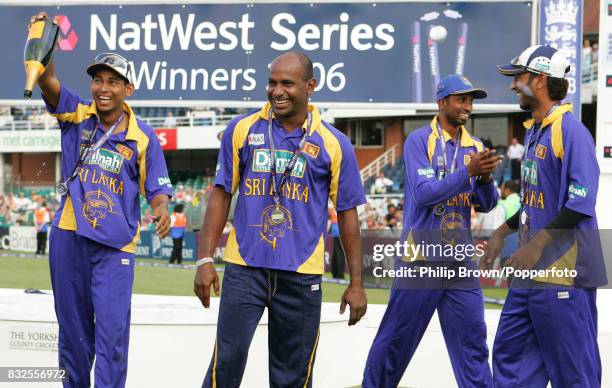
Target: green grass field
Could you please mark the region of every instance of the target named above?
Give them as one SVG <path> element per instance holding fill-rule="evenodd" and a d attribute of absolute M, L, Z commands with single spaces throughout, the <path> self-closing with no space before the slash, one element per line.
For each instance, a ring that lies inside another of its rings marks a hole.
<path fill-rule="evenodd" d="M 193 280 L 195 272 L 193 269 L 158 267 L 136 266 L 133 292 L 139 294 L 193 296 Z M 0 257 L 0 288 L 37 289 L 51 289 L 48 258 L 23 258 L 9 255 Z M 323 302 L 339 302 L 346 286 L 337 284 L 323 283 Z M 367 289 L 368 302 L 372 304 L 386 304 L 389 296 L 389 290 L 383 289 Z M 484 295 L 495 298 L 505 298 L 506 289 L 486 289 Z M 165 261 L 157 260 L 143 259 L 136 262 L 157 263 L 166 263 Z M 487 304 L 486 308 L 501 308 L 501 306 Z M 221 279 L 223 274 L 219 272 Z"/>

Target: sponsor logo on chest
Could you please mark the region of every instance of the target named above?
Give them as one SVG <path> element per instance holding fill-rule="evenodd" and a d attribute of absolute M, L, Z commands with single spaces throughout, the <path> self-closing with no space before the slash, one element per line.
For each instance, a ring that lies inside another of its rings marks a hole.
<path fill-rule="evenodd" d="M 97 165 L 103 170 L 117 174 L 121 172 L 122 167 L 124 158 L 121 154 L 111 151 L 107 149 L 101 148 L 96 151 L 88 162 L 87 164 L 92 165 Z"/>
<path fill-rule="evenodd" d="M 252 172 L 271 172 L 270 149 L 254 149 Z M 293 155 L 293 152 L 282 150 L 275 150 L 276 164 L 276 172 L 279 174 L 283 174 L 287 166 Z M 303 178 L 306 167 L 306 160 L 303 155 L 299 155 L 291 173 L 291 176 L 299 178 Z"/>
<path fill-rule="evenodd" d="M 248 137 L 248 144 L 251 145 L 263 145 L 264 143 L 264 135 L 263 133 L 261 134 L 249 134 Z"/>

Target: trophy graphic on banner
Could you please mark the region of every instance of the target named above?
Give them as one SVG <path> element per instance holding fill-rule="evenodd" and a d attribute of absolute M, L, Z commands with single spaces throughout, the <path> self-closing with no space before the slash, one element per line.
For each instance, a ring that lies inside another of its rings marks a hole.
<path fill-rule="evenodd" d="M 412 76 L 413 102 L 421 103 L 423 99 L 422 94 L 422 78 L 421 53 L 420 49 L 421 43 L 421 30 L 420 26 L 421 22 L 428 23 L 427 34 L 425 38 L 427 49 L 427 57 L 429 61 L 433 96 L 435 96 L 437 85 L 440 79 L 440 66 L 439 62 L 438 45 L 444 42 L 447 36 L 447 28 L 440 24 L 433 24 L 441 15 L 437 12 L 433 11 L 425 14 L 417 21 L 413 22 L 411 26 L 412 66 Z M 456 62 L 454 70 L 455 74 L 463 74 L 465 63 L 465 57 L 467 44 L 468 24 L 464 22 L 460 22 L 458 27 L 457 36 L 457 43 Z M 458 12 L 447 8 L 443 13 L 445 18 L 454 20 L 461 19 L 463 16 Z"/>
<path fill-rule="evenodd" d="M 41 74 L 45 71 L 46 67 L 51 61 L 57 41 L 59 37 L 59 26 L 54 24 L 52 20 L 46 18 L 43 20 L 38 20 L 31 25 L 24 50 L 24 63 L 26 75 L 26 80 L 24 90 L 24 98 L 31 99 L 33 88 Z"/>

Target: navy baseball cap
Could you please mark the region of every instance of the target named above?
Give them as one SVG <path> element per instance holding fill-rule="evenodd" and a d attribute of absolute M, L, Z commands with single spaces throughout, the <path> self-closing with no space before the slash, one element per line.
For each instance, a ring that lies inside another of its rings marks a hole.
<path fill-rule="evenodd" d="M 527 71 L 538 74 L 545 74 L 551 77 L 558 78 L 565 78 L 565 74 L 570 71 L 570 64 L 564 55 L 559 51 L 551 46 L 539 45 L 535 45 L 526 49 L 517 57 L 512 60 L 509 64 L 497 65 L 497 69 L 502 75 L 512 76 L 523 73 Z"/>
<path fill-rule="evenodd" d="M 436 99 L 439 100 L 451 95 L 466 94 L 472 94 L 474 99 L 482 99 L 487 97 L 487 92 L 484 90 L 479 88 L 475 88 L 469 80 L 463 75 L 454 74 L 447 76 L 439 82 L 436 92 Z"/>

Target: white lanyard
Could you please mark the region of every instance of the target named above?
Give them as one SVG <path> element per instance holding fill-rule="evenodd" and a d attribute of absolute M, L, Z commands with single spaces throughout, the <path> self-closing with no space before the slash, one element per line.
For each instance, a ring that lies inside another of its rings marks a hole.
<path fill-rule="evenodd" d="M 529 160 L 535 160 L 535 158 L 529 158 L 529 152 L 531 144 L 531 139 L 536 126 L 538 126 L 538 124 L 534 122 L 533 126 L 530 128 L 526 142 L 526 148 L 521 165 L 521 177 L 520 194 L 519 192 L 520 200 L 520 204 L 522 205 L 524 201 L 525 195 L 526 190 L 529 183 L 527 182 L 526 177 L 523 177 L 523 169 L 522 164 Z M 539 126 L 535 140 L 533 155 L 535 156 L 537 146 L 540 140 L 541 135 L 543 128 L 543 121 Z M 546 114 L 544 119 L 552 114 L 559 104 L 555 104 L 550 108 Z"/>
<path fill-rule="evenodd" d="M 86 165 L 91 158 L 109 138 L 113 133 L 117 127 L 122 121 L 125 115 L 124 111 L 119 118 L 103 135 L 93 146 L 91 145 L 97 131 L 101 126 L 101 120 L 97 116 L 96 125 L 91 134 L 86 145 L 82 148 L 76 165 L 73 170 L 72 174 L 63 182 L 58 183 L 56 186 L 56 191 L 62 196 L 68 193 L 68 183 L 77 176 L 79 167 Z"/>
<path fill-rule="evenodd" d="M 437 124 L 437 128 L 444 161 L 444 170 L 439 171 L 438 178 L 440 180 L 444 178 L 445 174 L 448 169 L 448 163 L 446 153 L 446 142 L 444 138 L 443 132 L 438 122 Z M 455 144 L 455 148 L 452 161 L 451 160 L 450 173 L 451 175 L 455 171 L 456 163 L 457 156 L 460 145 L 461 133 L 461 128 L 459 130 Z"/>
<path fill-rule="evenodd" d="M 308 111 L 307 122 L 307 127 L 299 142 L 298 146 L 289 162 L 287 164 L 283 173 L 282 174 L 279 187 L 277 189 L 276 173 L 277 175 L 276 166 L 276 160 L 275 149 L 272 130 L 273 126 L 273 113 L 271 107 L 268 114 L 268 133 L 270 141 L 270 151 L 271 173 L 271 191 L 274 202 L 278 206 L 280 202 L 280 191 L 285 181 L 291 173 L 304 146 L 309 135 L 312 124 L 312 114 Z"/>

